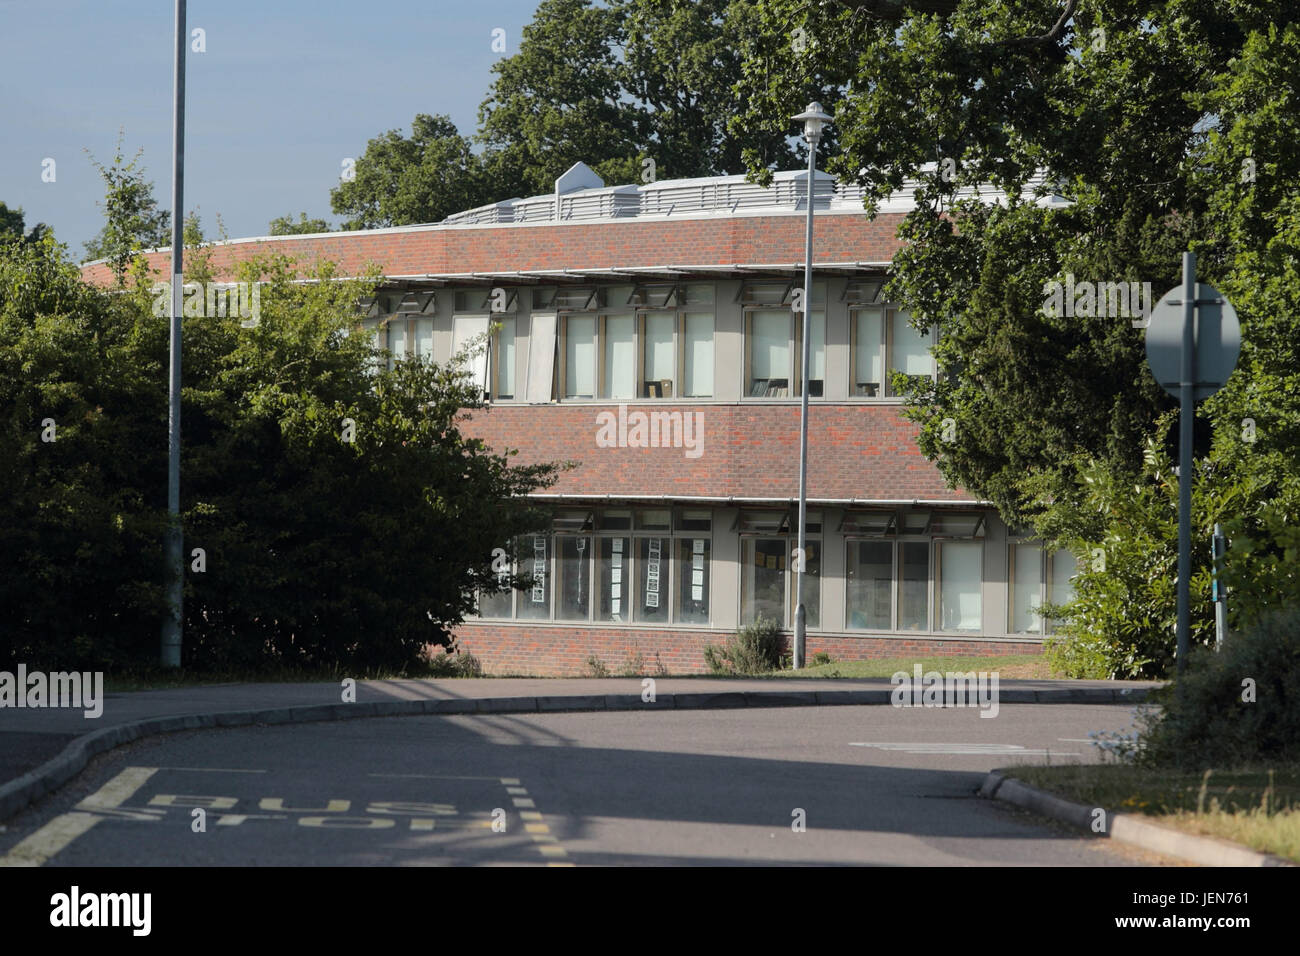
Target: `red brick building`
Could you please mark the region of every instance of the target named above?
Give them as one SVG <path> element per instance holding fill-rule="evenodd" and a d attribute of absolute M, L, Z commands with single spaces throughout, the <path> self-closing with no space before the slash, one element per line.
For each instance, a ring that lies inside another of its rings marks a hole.
<path fill-rule="evenodd" d="M 490 402 L 466 427 L 493 447 L 519 449 L 519 462 L 569 460 L 580 463 L 540 496 L 555 505 L 552 530 L 517 543 L 518 560 L 538 581 L 530 590 L 481 597 L 479 618 L 459 628 L 459 641 L 493 672 L 579 673 L 593 655 L 615 673 L 638 656 L 676 672 L 704 669 L 703 650 L 761 614 L 793 627 L 794 581 L 789 559 L 797 534 L 801 314 L 791 306 L 802 282 L 806 173 L 779 173 L 768 190 L 732 176 L 606 188 L 581 164 L 557 181 L 556 193 L 468 210 L 437 224 L 342 233 L 233 240 L 216 246 L 212 262 L 219 273 L 255 251 L 334 260 L 344 276 L 377 262 L 387 280 L 363 319 L 382 348 L 446 361 L 491 328 L 490 349 L 470 359 Z M 1033 608 L 1065 597 L 1074 563 L 1068 554 L 1048 554 L 1001 523 L 992 508 L 961 489 L 951 489 L 915 446 L 915 431 L 889 387 L 889 372 L 934 375 L 930 336 L 912 329 L 905 307 L 879 299 L 911 194 L 885 202 L 875 220 L 864 215 L 858 187 L 816 177 L 808 477 L 807 651 L 845 659 L 918 653 L 1011 653 L 1037 649 L 1046 625 Z M 105 265 L 91 262 L 83 271 L 92 279 L 108 279 Z M 168 252 L 150 253 L 153 267 L 168 274 Z"/>

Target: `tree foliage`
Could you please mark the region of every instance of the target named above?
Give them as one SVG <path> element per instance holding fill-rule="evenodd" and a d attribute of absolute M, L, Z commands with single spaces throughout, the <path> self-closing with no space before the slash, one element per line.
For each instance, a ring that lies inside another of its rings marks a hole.
<path fill-rule="evenodd" d="M 552 465 L 516 467 L 462 432 L 464 417 L 483 407 L 465 368 L 411 361 L 378 371 L 368 337 L 357 333 L 354 305 L 374 279 L 340 281 L 327 263 L 301 281 L 291 260 L 266 256 L 243 263 L 242 282 L 262 281 L 258 323 L 245 329 L 237 316 L 186 318 L 183 364 L 182 515 L 185 533 L 185 664 L 228 667 L 273 662 L 287 666 L 396 667 L 417 661 L 429 645 L 450 644 L 449 632 L 473 607 L 476 587 L 496 588 L 491 552 L 545 522 L 525 496 L 553 479 Z M 39 666 L 117 667 L 154 659 L 163 609 L 162 535 L 165 517 L 167 324 L 153 317 L 150 278 L 138 269 L 123 294 L 111 295 L 84 285 L 53 242 L 0 244 L 0 567 L 0 660 Z"/>
<path fill-rule="evenodd" d="M 1152 673 L 1167 667 L 1173 638 L 1169 468 L 1151 462 L 1175 450 L 1165 413 L 1177 405 L 1148 374 L 1142 335 L 1129 314 L 1054 314 L 1045 296 L 1050 282 L 1150 282 L 1154 300 L 1179 282 L 1181 252 L 1197 252 L 1199 280 L 1214 284 L 1236 304 L 1245 339 L 1239 368 L 1223 392 L 1201 405 L 1197 468 L 1214 479 L 1197 485 L 1198 549 L 1204 551 L 1208 516 L 1220 514 L 1233 536 L 1226 574 L 1235 587 L 1234 623 L 1300 598 L 1295 571 L 1300 400 L 1295 241 L 1300 224 L 1300 149 L 1296 137 L 1299 27 L 1281 3 L 1209 4 L 1201 0 L 1058 2 L 905 4 L 887 12 L 877 4 L 759 0 L 753 12 L 765 41 L 745 58 L 738 85 L 747 105 L 732 121 L 732 132 L 784 129 L 787 116 L 817 92 L 834 113 L 841 140 L 825 161 L 831 172 L 865 184 L 869 211 L 906 180 L 919 180 L 918 203 L 899 231 L 906 242 L 887 296 L 909 305 L 917 328 L 938 328 L 938 380 L 900 379 L 924 449 L 949 481 L 993 502 L 1012 525 L 1032 526 L 1090 548 L 1105 540 L 1128 556 L 1099 578 L 1084 570 L 1070 624 L 1079 656 L 1108 673 Z M 1197 637 L 1210 635 L 1203 576 L 1193 580 Z M 762 179 L 767 165 L 750 153 L 749 172 Z M 956 442 L 942 441 L 945 418 L 956 423 Z M 978 187 L 981 200 L 958 194 Z"/>
<path fill-rule="evenodd" d="M 138 164 L 143 153 L 142 147 L 129 162 L 125 162 L 120 135 L 111 165 L 107 166 L 91 157 L 92 162 L 106 186 L 106 197 L 102 205 L 105 211 L 105 225 L 97 235 L 84 244 L 86 260 L 106 259 L 116 275 L 119 285 L 124 284 L 131 260 L 141 251 L 170 245 L 171 212 L 158 208 L 151 182 L 145 178 L 144 168 Z"/>
<path fill-rule="evenodd" d="M 303 211 L 296 222 L 291 214 L 275 218 L 269 224 L 269 234 L 273 236 L 320 233 L 331 231 L 328 223 L 325 219 L 313 218 L 309 219 Z"/>

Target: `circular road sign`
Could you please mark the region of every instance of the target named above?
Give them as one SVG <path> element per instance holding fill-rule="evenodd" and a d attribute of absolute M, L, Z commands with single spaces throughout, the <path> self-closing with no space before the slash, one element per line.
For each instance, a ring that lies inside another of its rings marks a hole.
<path fill-rule="evenodd" d="M 1235 310 L 1229 301 L 1209 284 L 1197 283 L 1193 331 L 1195 343 L 1194 400 L 1199 401 L 1212 395 L 1221 388 L 1236 366 L 1241 344 L 1240 327 Z M 1184 313 L 1182 289 L 1181 285 L 1166 293 L 1153 308 L 1146 331 L 1145 341 L 1148 364 L 1157 382 L 1176 398 L 1180 392 Z"/>

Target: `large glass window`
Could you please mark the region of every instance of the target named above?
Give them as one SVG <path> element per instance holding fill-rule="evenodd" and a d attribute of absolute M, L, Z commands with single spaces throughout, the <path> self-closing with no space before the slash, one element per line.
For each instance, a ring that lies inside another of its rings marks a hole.
<path fill-rule="evenodd" d="M 890 370 L 911 375 L 934 375 L 933 357 L 930 353 L 931 337 L 928 333 L 920 333 L 910 325 L 910 314 L 905 310 L 900 309 L 893 312 L 891 319 L 891 330 Z"/>
<path fill-rule="evenodd" d="M 433 320 L 429 318 L 415 320 L 415 346 L 414 351 L 417 357 L 425 360 L 432 361 L 433 355 Z"/>
<path fill-rule="evenodd" d="M 709 620 L 710 557 L 711 543 L 708 538 L 686 538 L 678 540 L 680 575 L 677 598 L 677 621 L 683 623 L 706 624 Z"/>
<path fill-rule="evenodd" d="M 820 628 L 820 590 L 821 552 L 820 543 L 806 539 L 806 553 L 805 570 L 802 576 L 803 582 L 805 613 L 805 624 L 808 629 Z M 797 590 L 797 575 L 791 571 L 790 580 L 792 615 L 791 620 L 792 625 L 798 601 Z M 793 568 L 793 551 L 797 546 L 797 538 L 790 538 L 791 566 Z"/>
<path fill-rule="evenodd" d="M 793 314 L 787 310 L 763 310 L 750 313 L 749 357 L 750 371 L 748 394 L 754 397 L 775 397 L 788 396 L 793 378 Z"/>
<path fill-rule="evenodd" d="M 899 543 L 898 630 L 913 630 L 924 631 L 929 629 L 929 600 L 930 542 L 903 541 Z"/>
<path fill-rule="evenodd" d="M 408 322 L 404 319 L 394 319 L 389 322 L 388 329 L 388 349 L 392 354 L 389 360 L 390 371 L 396 362 L 405 360 L 409 348 L 408 341 Z"/>
<path fill-rule="evenodd" d="M 523 619 L 548 619 L 550 615 L 551 576 L 550 571 L 550 535 L 528 535 L 523 538 L 518 554 L 521 572 L 531 578 L 531 586 L 519 592 L 516 616 Z"/>
<path fill-rule="evenodd" d="M 884 325 L 882 309 L 861 309 L 853 313 L 852 330 L 854 341 L 853 395 L 861 397 L 879 397 L 884 395 Z"/>
<path fill-rule="evenodd" d="M 591 538 L 584 536 L 556 536 L 557 544 L 559 583 L 556 617 L 561 620 L 586 620 L 590 617 L 591 597 Z"/>
<path fill-rule="evenodd" d="M 1048 602 L 1058 606 L 1067 604 L 1074 600 L 1075 594 L 1071 578 L 1075 574 L 1077 566 L 1076 559 L 1072 552 L 1065 548 L 1051 553 L 1049 557 L 1049 581 Z"/>
<path fill-rule="evenodd" d="M 667 623 L 669 619 L 669 598 L 671 551 L 671 539 L 662 537 L 644 537 L 638 539 L 638 595 L 636 611 L 637 620 L 648 623 Z"/>
<path fill-rule="evenodd" d="M 684 377 L 682 395 L 688 397 L 712 397 L 714 393 L 714 315 L 689 313 L 684 317 Z"/>
<path fill-rule="evenodd" d="M 514 592 L 508 589 L 500 592 L 480 591 L 478 605 L 479 616 L 483 618 L 508 618 L 512 617 Z M 503 562 L 503 566 L 498 571 L 496 575 L 497 580 L 503 583 L 509 579 L 511 569 L 508 562 Z"/>
<path fill-rule="evenodd" d="M 631 560 L 632 554 L 629 537 L 602 537 L 597 540 L 599 544 L 598 567 L 598 585 L 599 593 L 598 620 L 625 623 L 630 620 Z"/>
<path fill-rule="evenodd" d="M 564 398 L 594 398 L 596 378 L 596 316 L 569 315 L 565 319 L 564 353 L 565 363 Z"/>
<path fill-rule="evenodd" d="M 1040 545 L 1027 543 L 1015 543 L 1010 548 L 1011 566 L 1010 571 L 1011 585 L 1010 608 L 1011 612 L 1010 633 L 1042 633 L 1042 619 L 1037 610 L 1042 601 L 1043 583 L 1043 557 Z"/>
<path fill-rule="evenodd" d="M 945 631 L 959 631 L 977 633 L 982 629 L 982 569 L 983 543 L 979 541 L 944 541 L 939 544 L 939 580 L 941 629 Z"/>
<path fill-rule="evenodd" d="M 847 604 L 846 627 L 853 630 L 890 630 L 892 617 L 893 561 L 894 542 L 886 540 L 871 541 L 851 540 L 847 545 L 848 552 L 846 566 Z"/>
<path fill-rule="evenodd" d="M 677 377 L 674 345 L 675 339 L 676 314 L 672 312 L 651 312 L 644 315 L 645 342 L 644 349 L 644 361 L 641 397 L 674 397 L 674 387 Z"/>
<path fill-rule="evenodd" d="M 604 360 L 602 397 L 614 399 L 636 398 L 636 353 L 635 316 L 608 316 L 604 318 Z"/>
<path fill-rule="evenodd" d="M 751 624 L 761 616 L 775 621 L 779 626 L 784 627 L 786 619 L 786 593 L 785 578 L 788 538 L 746 538 L 741 541 L 742 561 L 741 624 Z"/>

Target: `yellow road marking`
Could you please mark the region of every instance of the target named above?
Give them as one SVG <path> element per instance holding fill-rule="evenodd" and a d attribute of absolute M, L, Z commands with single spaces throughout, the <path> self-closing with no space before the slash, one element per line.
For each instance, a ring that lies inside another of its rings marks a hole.
<path fill-rule="evenodd" d="M 530 798 L 513 797 L 512 801 L 515 807 L 522 808 L 535 808 L 535 802 Z"/>
<path fill-rule="evenodd" d="M 548 825 L 544 823 L 525 823 L 525 831 L 529 833 L 549 833 L 550 829 Z"/>
<path fill-rule="evenodd" d="M 75 811 L 58 816 L 14 846 L 7 854 L 0 858 L 0 866 L 40 866 L 88 831 L 104 818 L 93 813 L 97 809 L 116 809 L 144 785 L 159 768 L 127 767 L 100 789 L 83 800 Z"/>
<path fill-rule="evenodd" d="M 127 767 L 99 790 L 78 803 L 78 809 L 93 811 L 98 808 L 112 808 L 119 807 L 137 791 L 157 772 L 158 768 L 140 767 Z"/>
<path fill-rule="evenodd" d="M 499 778 L 501 783 L 508 786 L 520 786 L 520 780 L 517 778 Z"/>

